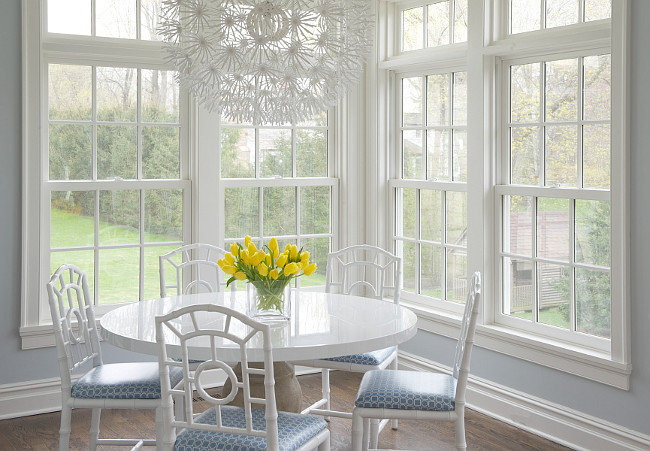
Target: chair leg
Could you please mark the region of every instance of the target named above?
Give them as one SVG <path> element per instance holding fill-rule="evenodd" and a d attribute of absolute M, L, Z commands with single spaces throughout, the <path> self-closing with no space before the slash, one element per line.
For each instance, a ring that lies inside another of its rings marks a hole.
<path fill-rule="evenodd" d="M 379 432 L 380 420 L 374 418 L 370 420 L 370 449 L 377 449 L 378 445 L 378 438 Z"/>
<path fill-rule="evenodd" d="M 167 398 L 162 400 L 162 405 L 156 409 L 156 420 L 160 416 L 161 420 L 156 424 L 160 423 L 160 429 L 156 428 L 156 439 L 157 443 L 156 450 L 169 451 L 173 450 L 174 444 L 176 437 L 176 431 L 171 425 L 174 418 L 174 404 L 170 395 Z"/>
<path fill-rule="evenodd" d="M 322 371 L 322 396 L 326 401 L 323 408 L 327 410 L 331 410 L 330 397 L 329 369 L 324 368 L 320 371 Z M 326 416 L 324 420 L 328 421 L 330 420 L 330 416 Z"/>
<path fill-rule="evenodd" d="M 320 444 L 319 445 L 317 449 L 319 451 L 330 451 L 331 447 L 330 442 L 330 438 L 328 435 L 327 439 Z"/>
<path fill-rule="evenodd" d="M 391 362 L 390 367 L 391 370 L 398 370 L 398 358 L 399 357 L 395 356 L 394 360 Z M 398 429 L 398 420 L 396 419 L 392 419 L 391 422 L 391 427 L 394 431 Z"/>
<path fill-rule="evenodd" d="M 364 420 L 355 408 L 353 412 L 352 423 L 352 451 L 362 451 L 362 446 L 363 424 Z"/>
<path fill-rule="evenodd" d="M 97 443 L 99 435 L 99 429 L 101 414 L 101 408 L 93 408 L 91 418 L 90 436 L 89 447 L 90 451 L 95 451 L 97 447 Z"/>
<path fill-rule="evenodd" d="M 369 438 L 370 426 L 370 422 L 371 420 L 367 418 L 363 418 L 363 422 L 362 447 L 362 451 L 368 451 L 369 447 L 368 446 Z"/>
<path fill-rule="evenodd" d="M 467 448 L 465 435 L 464 414 L 464 408 L 461 406 L 459 410 L 457 405 L 457 417 L 455 427 L 455 431 L 456 449 L 459 451 L 465 451 Z"/>
<path fill-rule="evenodd" d="M 61 414 L 61 418 L 59 434 L 59 451 L 67 451 L 69 448 L 69 441 L 71 429 L 71 414 L 72 408 L 68 405 L 64 399 Z"/>

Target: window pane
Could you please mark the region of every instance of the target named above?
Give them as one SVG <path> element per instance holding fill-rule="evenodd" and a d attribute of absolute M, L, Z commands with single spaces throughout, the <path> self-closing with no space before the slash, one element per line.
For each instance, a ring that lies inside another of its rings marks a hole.
<path fill-rule="evenodd" d="M 172 245 L 168 246 L 144 247 L 144 287 L 143 300 L 160 298 L 160 284 L 159 261 L 159 256 L 170 252 L 178 247 L 177 245 Z M 176 275 L 175 271 L 165 269 L 165 282 L 170 285 L 175 284 L 176 280 Z M 169 292 L 169 295 L 176 295 Z"/>
<path fill-rule="evenodd" d="M 504 219 L 504 251 L 519 255 L 532 256 L 532 222 L 533 198 L 528 196 L 504 196 L 504 213 L 506 216 Z"/>
<path fill-rule="evenodd" d="M 130 68 L 108 67 L 96 67 L 97 87 L 96 86 L 97 106 L 97 120 L 102 121 L 123 121 L 134 122 L 136 119 L 137 97 L 137 70 Z"/>
<path fill-rule="evenodd" d="M 442 279 L 443 275 L 442 256 L 442 252 L 440 247 L 426 244 L 421 244 L 421 294 L 438 299 L 442 299 Z"/>
<path fill-rule="evenodd" d="M 320 130 L 298 129 L 295 131 L 296 137 L 296 177 L 327 177 L 327 130 Z"/>
<path fill-rule="evenodd" d="M 55 251 L 50 253 L 50 274 L 53 274 L 61 265 L 68 264 L 74 264 L 85 272 L 87 276 L 89 287 L 90 296 L 94 299 L 94 285 L 95 281 L 94 272 L 94 250 L 84 250 L 82 251 Z"/>
<path fill-rule="evenodd" d="M 534 185 L 539 185 L 540 181 L 541 169 L 540 161 L 541 157 L 541 147 L 539 141 L 539 127 L 512 127 L 510 131 L 511 135 L 510 150 L 511 184 Z"/>
<path fill-rule="evenodd" d="M 455 43 L 467 41 L 468 12 L 468 4 L 467 0 L 455 0 L 455 9 L 454 32 L 454 41 Z"/>
<path fill-rule="evenodd" d="M 466 125 L 467 121 L 467 76 L 466 72 L 457 72 L 453 74 L 453 125 Z"/>
<path fill-rule="evenodd" d="M 568 262 L 570 253 L 569 238 L 570 227 L 569 222 L 569 199 L 537 198 L 537 257 L 563 260 Z"/>
<path fill-rule="evenodd" d="M 140 0 L 141 4 L 141 40 L 161 40 L 161 38 L 156 31 L 159 26 L 159 21 L 161 14 L 162 0 Z"/>
<path fill-rule="evenodd" d="M 310 252 L 310 263 L 317 263 L 317 270 L 309 276 L 304 276 L 300 277 L 300 283 L 301 287 L 314 286 L 325 286 L 325 279 L 327 263 L 327 255 L 330 251 L 330 239 L 326 237 L 322 238 L 317 238 L 301 239 L 301 247 Z"/>
<path fill-rule="evenodd" d="M 402 169 L 402 177 L 405 179 L 424 179 L 424 169 L 422 149 L 422 137 L 423 135 L 421 130 L 404 130 L 402 133 L 403 138 Z"/>
<path fill-rule="evenodd" d="M 300 231 L 301 234 L 309 234 L 330 233 L 330 187 L 324 186 L 316 186 L 312 187 L 300 187 L 300 210 L 301 214 Z"/>
<path fill-rule="evenodd" d="M 610 274 L 606 272 L 600 272 L 577 268 L 576 271 L 576 318 L 577 322 L 576 329 L 577 331 L 606 338 L 610 338 L 611 334 L 611 283 Z"/>
<path fill-rule="evenodd" d="M 503 312 L 519 318 L 533 320 L 532 311 L 534 299 L 533 274 L 533 263 L 529 261 L 506 258 L 503 258 L 504 266 L 503 270 L 505 278 L 504 285 L 504 296 L 509 302 L 509 308 Z"/>
<path fill-rule="evenodd" d="M 403 272 L 403 289 L 409 292 L 416 293 L 417 291 L 416 259 L 416 245 L 412 242 L 408 242 L 398 241 L 398 246 L 402 246 Z"/>
<path fill-rule="evenodd" d="M 251 178 L 255 177 L 255 130 L 251 128 L 237 128 L 221 127 L 221 176 L 224 178 Z"/>
<path fill-rule="evenodd" d="M 510 119 L 512 123 L 521 122 L 535 122 L 539 120 L 540 102 L 540 63 L 533 63 L 524 65 L 513 65 L 510 69 Z"/>
<path fill-rule="evenodd" d="M 583 263 L 592 264 L 610 267 L 611 242 L 610 238 L 611 222 L 610 203 L 602 201 L 590 201 L 576 200 L 575 250 L 575 261 Z"/>
<path fill-rule="evenodd" d="M 292 177 L 292 134 L 290 130 L 280 129 L 259 129 L 260 176 L 265 177 L 279 176 L 288 177 Z"/>
<path fill-rule="evenodd" d="M 423 48 L 423 27 L 424 7 L 417 7 L 419 8 L 414 8 L 403 11 L 402 16 L 402 28 L 403 32 L 402 43 L 402 51 L 408 51 Z"/>
<path fill-rule="evenodd" d="M 585 22 L 589 21 L 605 19 L 611 17 L 611 0 L 585 0 Z"/>
<path fill-rule="evenodd" d="M 450 302 L 465 304 L 467 295 L 467 252 L 464 250 L 451 249 L 447 251 L 447 293 L 446 300 Z"/>
<path fill-rule="evenodd" d="M 427 76 L 427 125 L 449 125 L 451 113 L 450 92 L 450 74 L 435 74 Z"/>
<path fill-rule="evenodd" d="M 416 189 L 398 189 L 398 195 L 401 195 L 401 214 L 397 220 L 402 222 L 397 228 L 402 232 L 398 234 L 403 237 L 416 238 Z"/>
<path fill-rule="evenodd" d="M 82 246 L 90 246 L 94 245 L 94 203 L 95 197 L 93 191 L 64 191 L 62 192 L 52 192 L 51 197 L 51 220 L 50 227 L 51 231 L 50 242 L 51 248 L 77 247 Z"/>
<path fill-rule="evenodd" d="M 145 190 L 144 228 L 145 232 L 144 237 L 144 242 L 163 242 L 182 241 L 183 237 L 182 221 L 183 213 L 183 191 L 179 189 L 172 190 Z"/>
<path fill-rule="evenodd" d="M 467 246 L 467 195 L 463 192 L 446 192 L 446 243 L 461 246 Z"/>
<path fill-rule="evenodd" d="M 511 16 L 511 32 L 512 34 L 536 30 L 540 29 L 541 25 L 540 21 L 541 13 L 541 0 L 511 0 L 510 4 Z"/>
<path fill-rule="evenodd" d="M 412 78 L 404 78 L 402 81 L 402 102 L 403 126 L 419 126 L 423 124 L 422 112 L 423 92 L 423 77 L 414 77 Z"/>
<path fill-rule="evenodd" d="M 296 235 L 296 188 L 292 187 L 279 187 L 277 188 L 263 188 L 263 204 L 264 208 L 263 225 L 263 234 L 267 237 L 287 235 Z"/>
<path fill-rule="evenodd" d="M 56 124 L 50 124 L 49 129 L 49 176 L 50 180 L 88 180 L 92 179 L 92 127 L 88 125 Z"/>
<path fill-rule="evenodd" d="M 538 268 L 539 272 L 538 277 L 540 287 L 539 300 L 539 322 L 542 323 L 566 329 L 570 329 L 570 309 L 569 305 L 570 295 L 570 275 L 568 266 L 563 266 L 544 263 L 538 263 Z"/>
<path fill-rule="evenodd" d="M 545 166 L 546 186 L 551 186 L 556 185 L 573 187 L 577 186 L 577 128 L 574 126 L 548 126 L 546 129 L 546 143 Z"/>
<path fill-rule="evenodd" d="M 49 118 L 55 120 L 91 120 L 92 98 L 92 71 L 90 66 L 82 66 L 51 64 L 48 67 L 49 71 L 48 78 L 48 96 Z"/>
<path fill-rule="evenodd" d="M 611 55 L 588 56 L 583 59 L 584 63 L 584 120 L 609 120 L 611 116 Z"/>
<path fill-rule="evenodd" d="M 80 35 L 91 35 L 91 2 L 87 0 L 48 0 L 47 5 L 48 31 L 52 33 L 60 33 Z"/>
<path fill-rule="evenodd" d="M 174 78 L 174 72 L 170 71 L 150 70 L 141 69 L 142 85 L 142 120 L 145 122 L 159 122 L 178 123 L 179 119 L 179 89 L 178 84 Z"/>
<path fill-rule="evenodd" d="M 433 47 L 448 44 L 450 43 L 449 27 L 450 23 L 449 10 L 449 0 L 427 5 L 427 14 L 428 12 L 427 23 L 428 28 L 427 33 L 427 47 Z"/>
<path fill-rule="evenodd" d="M 578 70 L 578 59 L 568 59 L 549 62 L 545 62 L 546 82 L 545 103 L 546 121 L 577 121 Z"/>
<path fill-rule="evenodd" d="M 180 179 L 180 145 L 179 128 L 175 127 L 155 126 L 143 126 L 142 131 L 142 173 L 144 179 Z"/>
<path fill-rule="evenodd" d="M 420 211 L 421 227 L 421 239 L 431 241 L 442 242 L 441 221 L 441 191 L 425 190 L 420 190 Z"/>
<path fill-rule="evenodd" d="M 467 132 L 464 130 L 453 130 L 453 150 L 452 154 L 453 162 L 453 181 L 467 181 Z"/>
<path fill-rule="evenodd" d="M 546 28 L 549 28 L 573 24 L 578 22 L 578 16 L 579 0 L 546 0 Z"/>
<path fill-rule="evenodd" d="M 586 188 L 595 188 L 610 189 L 610 158 L 611 154 L 610 145 L 611 141 L 610 136 L 610 125 L 583 125 L 583 186 Z"/>
<path fill-rule="evenodd" d="M 96 10 L 96 35 L 107 37 L 134 39 L 136 38 L 136 0 L 95 0 Z"/>
<path fill-rule="evenodd" d="M 259 188 L 229 188 L 225 190 L 225 206 L 224 210 L 225 222 L 225 239 L 241 239 L 247 235 L 254 237 L 259 235 L 259 202 L 258 198 Z"/>
<path fill-rule="evenodd" d="M 98 303 L 103 305 L 139 301 L 140 251 L 139 247 L 134 248 L 108 249 L 103 249 L 99 250 L 99 264 Z"/>
<path fill-rule="evenodd" d="M 136 190 L 121 190 L 117 191 L 100 191 L 99 198 L 99 245 L 132 244 L 140 242 L 139 226 L 140 216 L 140 191 Z"/>
<path fill-rule="evenodd" d="M 134 126 L 113 126 L 99 125 L 97 128 L 97 175 L 98 179 L 112 179 L 116 178 L 131 179 L 137 179 L 137 128 Z"/>
<path fill-rule="evenodd" d="M 449 180 L 449 140 L 450 130 L 427 130 L 427 179 Z"/>

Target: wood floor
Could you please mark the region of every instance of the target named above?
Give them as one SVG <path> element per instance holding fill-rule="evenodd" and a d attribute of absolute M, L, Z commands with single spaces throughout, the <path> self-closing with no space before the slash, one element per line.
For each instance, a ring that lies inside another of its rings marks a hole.
<path fill-rule="evenodd" d="M 466 436 L 469 450 L 495 451 L 508 450 L 516 451 L 527 450 L 551 451 L 569 449 L 513 427 L 469 409 L 466 414 Z M 60 413 L 52 413 L 0 421 L 0 450 L 57 450 Z M 380 448 L 426 450 L 454 450 L 453 424 L 416 421 L 400 421 L 399 430 L 394 431 L 387 427 L 380 433 Z M 102 414 L 100 437 L 124 437 L 154 438 L 154 411 L 104 410 Z M 351 410 L 361 375 L 337 371 L 331 374 L 333 408 Z M 73 410 L 73 423 L 70 444 L 70 450 L 87 450 L 90 412 L 84 409 Z M 332 450 L 346 450 L 350 448 L 351 427 L 350 420 L 332 419 L 330 425 Z M 320 375 L 299 376 L 302 387 L 305 405 L 319 397 Z M 124 450 L 124 447 L 99 447 L 103 450 Z"/>

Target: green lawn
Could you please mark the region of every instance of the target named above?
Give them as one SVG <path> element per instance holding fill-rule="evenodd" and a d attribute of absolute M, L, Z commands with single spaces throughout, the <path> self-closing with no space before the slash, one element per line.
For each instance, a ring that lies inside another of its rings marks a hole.
<path fill-rule="evenodd" d="M 548 309 L 541 309 L 539 317 L 539 322 L 545 324 L 562 328 L 567 329 L 569 328 L 569 322 L 566 318 L 564 314 L 556 308 L 552 308 Z M 523 312 L 516 312 L 511 314 L 511 316 L 531 320 L 532 318 L 532 311 L 525 311 Z"/>

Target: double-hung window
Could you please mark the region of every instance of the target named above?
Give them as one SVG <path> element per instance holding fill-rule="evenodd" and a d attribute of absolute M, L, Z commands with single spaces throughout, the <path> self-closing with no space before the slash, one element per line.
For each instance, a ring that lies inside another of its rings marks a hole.
<path fill-rule="evenodd" d="M 23 317 L 21 332 L 24 347 L 38 346 L 41 340 L 30 336 L 39 326 L 50 322 L 45 283 L 60 264 L 73 263 L 86 271 L 98 315 L 120 303 L 159 297 L 158 256 L 188 241 L 191 193 L 188 144 L 188 98 L 181 92 L 155 33 L 160 1 L 102 1 L 73 2 L 50 0 L 39 2 L 24 2 L 25 30 L 25 191 Z"/>
<path fill-rule="evenodd" d="M 388 124 L 386 147 L 390 193 L 386 213 L 392 227 L 386 239 L 404 259 L 403 300 L 421 315 L 425 329 L 455 337 L 457 322 L 452 319 L 464 303 L 466 278 L 476 270 L 483 272 L 483 306 L 477 338 L 479 345 L 624 388 L 630 371 L 627 275 L 627 240 L 626 49 L 627 2 L 603 0 L 480 0 L 383 2 L 380 7 L 378 99 L 386 99 L 387 108 L 379 111 L 379 122 Z"/>

